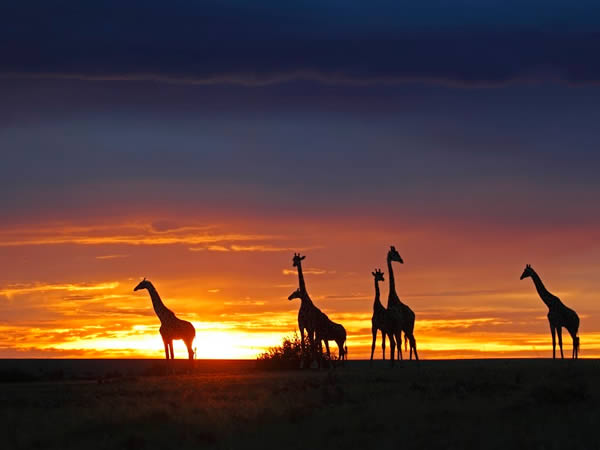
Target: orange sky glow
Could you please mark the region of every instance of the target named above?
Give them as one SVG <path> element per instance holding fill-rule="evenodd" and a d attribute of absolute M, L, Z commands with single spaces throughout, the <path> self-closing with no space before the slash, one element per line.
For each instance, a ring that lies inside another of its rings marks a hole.
<path fill-rule="evenodd" d="M 530 280 L 518 280 L 525 264 L 531 262 L 549 289 L 580 315 L 581 357 L 600 357 L 600 321 L 597 306 L 599 251 L 588 243 L 597 242 L 598 232 L 590 227 L 550 225 L 542 229 L 518 229 L 512 226 L 452 223 L 429 225 L 401 222 L 386 225 L 377 217 L 364 216 L 356 221 L 344 218 L 260 220 L 244 217 L 215 220 L 204 218 L 128 218 L 100 221 L 60 223 L 49 221 L 0 227 L 0 358 L 164 358 L 164 351 L 158 332 L 159 324 L 146 291 L 132 292 L 142 276 L 152 281 L 165 302 L 180 318 L 192 321 L 197 331 L 197 358 L 253 358 L 297 329 L 298 300 L 286 300 L 299 283 L 291 261 L 295 250 L 307 255 L 304 265 L 307 287 L 315 304 L 347 329 L 350 359 L 368 358 L 371 344 L 370 322 L 374 293 L 372 270 L 379 267 L 386 273 L 385 255 L 390 245 L 396 245 L 406 264 L 394 266 L 399 297 L 416 312 L 415 334 L 421 358 L 549 357 L 552 351 L 546 310 Z M 175 342 L 176 358 L 187 356 L 183 342 Z M 571 340 L 565 331 L 565 352 L 570 356 Z M 382 288 L 382 301 L 387 303 L 387 276 Z M 379 337 L 375 356 L 382 357 Z"/>

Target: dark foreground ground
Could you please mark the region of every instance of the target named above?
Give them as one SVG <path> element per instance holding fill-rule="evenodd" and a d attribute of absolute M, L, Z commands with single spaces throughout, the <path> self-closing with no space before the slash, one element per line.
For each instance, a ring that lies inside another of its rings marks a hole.
<path fill-rule="evenodd" d="M 412 362 L 391 370 L 381 364 L 371 369 L 368 363 L 359 361 L 338 370 L 263 372 L 256 369 L 253 362 L 218 362 L 196 361 L 196 367 L 191 371 L 179 360 L 175 375 L 164 375 L 164 361 L 4 361 L 0 364 L 0 449 L 111 449 L 191 449 L 210 448 L 313 449 L 318 448 L 439 449 L 600 449 L 600 361 L 502 360 L 424 361 L 418 366 Z"/>

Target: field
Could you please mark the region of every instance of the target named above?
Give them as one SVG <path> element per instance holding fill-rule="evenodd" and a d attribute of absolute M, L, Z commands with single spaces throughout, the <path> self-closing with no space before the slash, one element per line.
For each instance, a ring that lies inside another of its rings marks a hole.
<path fill-rule="evenodd" d="M 135 449 L 263 448 L 270 449 L 342 448 L 463 449 L 567 449 L 600 448 L 600 360 L 557 361 L 541 360 L 521 360 L 422 361 L 418 366 L 413 362 L 391 369 L 379 362 L 372 369 L 367 362 L 350 361 L 347 367 L 329 370 L 266 372 L 256 369 L 253 361 L 197 361 L 191 370 L 186 361 L 178 361 L 173 374 L 165 374 L 165 361 L 36 361 L 0 360 L 0 422 L 2 426 L 2 449 L 108 449 L 112 448 Z"/>

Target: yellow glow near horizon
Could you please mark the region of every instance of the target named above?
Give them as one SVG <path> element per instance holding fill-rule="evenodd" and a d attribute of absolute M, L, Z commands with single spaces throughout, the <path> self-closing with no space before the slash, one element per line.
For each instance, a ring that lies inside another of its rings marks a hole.
<path fill-rule="evenodd" d="M 374 290 L 371 272 L 376 266 L 385 269 L 386 244 L 396 243 L 406 262 L 394 267 L 398 292 L 416 313 L 415 334 L 421 358 L 510 357 L 551 357 L 551 341 L 544 307 L 530 281 L 518 279 L 529 254 L 541 254 L 541 270 L 548 287 L 580 315 L 582 358 L 600 355 L 600 316 L 597 312 L 595 294 L 600 287 L 594 273 L 596 255 L 588 252 L 567 271 L 548 251 L 544 241 L 494 230 L 474 244 L 472 234 L 436 229 L 427 233 L 421 229 L 371 233 L 362 227 L 344 229 L 347 224 L 247 224 L 225 227 L 163 223 L 152 225 L 142 221 L 110 225 L 0 229 L 0 274 L 0 357 L 101 357 L 164 358 L 164 348 L 158 330 L 160 325 L 147 292 L 132 292 L 142 275 L 153 281 L 166 305 L 182 319 L 192 321 L 198 334 L 194 344 L 198 358 L 252 359 L 297 330 L 298 300 L 287 301 L 288 294 L 297 287 L 297 271 L 291 266 L 292 249 L 311 249 L 303 270 L 312 299 L 331 319 L 346 326 L 350 359 L 369 358 L 371 347 L 371 320 Z M 574 248 L 588 249 L 589 241 L 577 235 L 556 232 L 552 239 L 561 248 L 551 250 L 571 255 Z M 181 340 L 175 342 L 176 358 L 187 358 L 187 352 Z M 566 331 L 563 335 L 565 353 L 570 356 L 571 340 Z M 503 247 L 492 260 L 484 258 L 489 248 Z M 388 279 L 381 286 L 382 303 L 386 303 Z M 378 333 L 375 356 L 381 358 L 381 337 Z"/>

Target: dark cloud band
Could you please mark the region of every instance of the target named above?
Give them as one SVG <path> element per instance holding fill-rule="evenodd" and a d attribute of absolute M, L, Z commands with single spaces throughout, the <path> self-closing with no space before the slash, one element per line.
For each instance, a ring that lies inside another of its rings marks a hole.
<path fill-rule="evenodd" d="M 31 5 L 16 5 L 0 16 L 0 72 L 4 77 L 53 78 L 104 80 L 151 80 L 190 84 L 218 84 L 263 85 L 302 79 L 335 84 L 396 83 L 406 81 L 420 81 L 471 86 L 500 85 L 515 81 L 561 81 L 577 84 L 596 83 L 600 78 L 600 62 L 595 56 L 600 49 L 600 33 L 585 25 L 598 11 L 585 12 L 583 8 L 576 19 L 583 25 L 578 28 L 556 18 L 558 25 L 551 27 L 553 10 L 557 16 L 562 10 L 550 8 L 551 13 L 527 24 L 516 23 L 506 12 L 515 5 L 494 6 L 491 13 L 458 14 L 440 2 L 430 1 L 438 10 L 404 9 L 378 3 L 370 6 L 343 8 L 335 2 L 325 7 L 319 4 L 289 7 L 276 3 L 262 7 L 248 6 L 238 2 L 205 2 L 195 5 L 178 1 L 168 6 L 151 3 L 130 3 L 125 7 L 110 1 L 97 5 L 63 3 L 58 6 L 39 4 L 33 16 Z"/>

